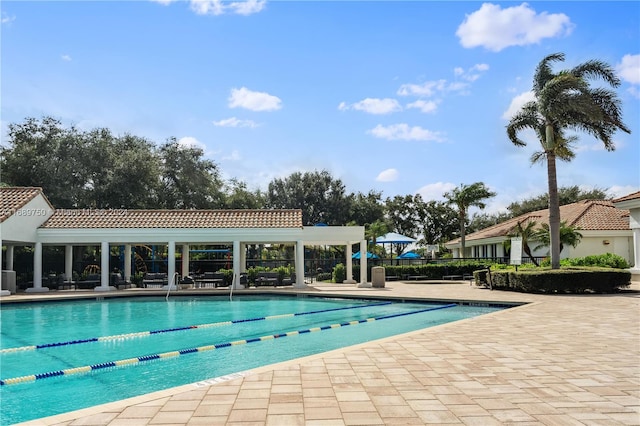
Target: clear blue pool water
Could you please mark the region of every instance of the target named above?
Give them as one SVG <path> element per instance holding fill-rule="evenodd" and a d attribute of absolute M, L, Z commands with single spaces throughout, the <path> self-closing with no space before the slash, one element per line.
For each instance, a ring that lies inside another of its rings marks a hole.
<path fill-rule="evenodd" d="M 395 302 L 372 300 L 285 296 L 236 296 L 232 302 L 226 297 L 207 296 L 197 297 L 175 296 L 166 301 L 163 297 L 112 298 L 27 304 L 10 304 L 1 306 L 0 379 L 8 383 L 12 379 L 130 359 L 135 361 L 130 364 L 62 375 L 0 386 L 0 424 L 5 425 L 61 413 L 238 372 L 257 367 L 496 311 L 502 307 L 449 305 L 441 303 Z M 147 361 L 144 357 L 174 352 L 183 351 L 175 356 Z M 52 346 L 47 345 L 92 339 L 108 337 L 103 341 Z M 116 337 L 121 335 L 161 330 L 154 334 Z M 205 347 L 209 349 L 192 353 L 185 350 Z M 285 332 L 314 330 L 286 336 Z M 247 344 L 224 345 L 236 341 Z M 334 324 L 344 324 L 340 327 L 327 328 Z M 33 349 L 34 344 L 46 347 Z"/>

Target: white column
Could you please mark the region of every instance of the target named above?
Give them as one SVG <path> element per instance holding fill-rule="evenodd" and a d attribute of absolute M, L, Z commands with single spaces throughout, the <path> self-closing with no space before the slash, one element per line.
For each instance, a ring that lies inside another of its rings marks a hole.
<path fill-rule="evenodd" d="M 113 286 L 109 286 L 110 270 L 110 246 L 108 241 L 102 241 L 101 244 L 101 262 L 100 266 L 101 270 L 101 282 L 100 286 L 95 287 L 94 291 L 99 292 L 113 291 L 117 289 Z"/>
<path fill-rule="evenodd" d="M 344 283 L 354 284 L 357 282 L 353 278 L 353 268 L 352 249 L 352 245 L 349 241 L 346 246 L 345 258 L 346 268 L 346 275 Z"/>
<path fill-rule="evenodd" d="M 71 245 L 65 245 L 65 278 L 70 281 L 73 280 L 73 246 Z"/>
<path fill-rule="evenodd" d="M 232 252 L 233 260 L 233 277 L 232 288 L 237 289 L 244 288 L 240 283 L 240 277 L 241 251 L 240 247 L 241 247 L 240 241 L 235 240 L 237 241 L 233 241 L 233 254 Z"/>
<path fill-rule="evenodd" d="M 132 252 L 132 248 L 130 244 L 125 244 L 124 249 L 124 265 L 123 278 L 127 283 L 131 283 L 132 262 L 131 260 Z"/>
<path fill-rule="evenodd" d="M 632 273 L 636 274 L 640 272 L 640 228 L 633 228 L 633 247 L 634 255 L 633 253 L 634 261 L 634 265 L 631 269 Z"/>
<path fill-rule="evenodd" d="M 167 268 L 167 273 L 168 283 L 166 288 L 173 290 L 177 289 L 176 281 L 174 282 L 176 272 L 175 261 L 175 241 L 168 241 Z"/>
<path fill-rule="evenodd" d="M 14 246 L 12 245 L 7 245 L 6 248 L 6 270 L 13 270 L 14 264 Z M 1 243 L 0 246 L 1 248 Z"/>
<path fill-rule="evenodd" d="M 50 288 L 42 287 L 42 243 L 36 242 L 34 246 L 34 257 L 33 280 L 33 287 L 25 289 L 27 293 L 33 293 L 48 292 Z"/>
<path fill-rule="evenodd" d="M 304 249 L 304 242 L 301 240 L 297 240 L 295 247 L 295 263 L 296 277 L 296 281 L 294 285 L 295 288 L 307 288 L 304 280 L 305 274 Z"/>
<path fill-rule="evenodd" d="M 2 289 L 2 274 L 0 274 L 0 296 L 11 296 L 11 291 Z M 10 269 L 9 265 L 9 261 L 10 257 L 9 258 L 10 251 L 8 249 L 13 246 L 7 245 L 6 254 L 7 255 L 6 260 L 7 270 L 12 270 L 12 265 Z M 2 264 L 1 259 L 2 248 L 2 244 L 1 237 L 0 238 L 0 265 Z M 12 258 L 12 252 L 11 254 L 11 265 L 13 261 Z M 13 249 L 11 248 L 11 252 Z"/>
<path fill-rule="evenodd" d="M 246 272 L 246 258 L 247 252 L 246 245 L 245 243 L 241 243 L 240 248 L 240 269 L 241 273 Z"/>
<path fill-rule="evenodd" d="M 360 243 L 360 282 L 357 287 L 371 287 L 371 283 L 367 282 L 367 241 L 363 239 Z"/>
<path fill-rule="evenodd" d="M 189 244 L 183 244 L 182 247 L 181 255 L 182 263 L 182 269 L 181 273 L 182 277 L 185 277 L 189 275 L 189 271 L 190 267 L 189 268 L 190 258 L 190 248 Z"/>

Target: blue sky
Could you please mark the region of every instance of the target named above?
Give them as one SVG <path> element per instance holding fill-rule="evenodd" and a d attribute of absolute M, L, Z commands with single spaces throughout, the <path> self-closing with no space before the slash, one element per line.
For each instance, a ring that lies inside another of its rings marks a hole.
<path fill-rule="evenodd" d="M 574 161 L 558 164 L 558 185 L 606 189 L 614 197 L 640 190 L 640 2 L 562 2 L 314 1 L 163 1 L 2 1 L 2 33 L 1 118 L 3 142 L 8 123 L 48 114 L 84 129 L 107 127 L 117 134 L 130 133 L 161 143 L 173 135 L 183 143 L 200 146 L 220 167 L 224 177 L 244 180 L 251 189 L 265 189 L 270 180 L 299 171 L 327 170 L 345 183 L 348 192 L 382 191 L 384 197 L 420 193 L 427 200 L 441 200 L 443 193 L 458 185 L 482 181 L 498 194 L 489 204 L 487 212 L 501 211 L 510 203 L 547 192 L 546 167 L 530 164 L 529 158 L 540 146 L 532 134 L 522 134 L 529 146 L 517 149 L 507 138 L 505 128 L 510 113 L 528 99 L 534 68 L 545 55 L 564 51 L 567 60 L 555 69 L 568 68 L 590 59 L 602 59 L 616 68 L 623 82 L 617 91 L 623 103 L 624 119 L 632 134 L 615 134 L 616 152 L 605 152 L 601 143 L 581 133 Z"/>

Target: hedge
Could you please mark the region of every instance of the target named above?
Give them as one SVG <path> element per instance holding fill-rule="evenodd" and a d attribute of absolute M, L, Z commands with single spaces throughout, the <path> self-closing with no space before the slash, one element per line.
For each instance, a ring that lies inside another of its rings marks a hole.
<path fill-rule="evenodd" d="M 395 276 L 399 279 L 403 279 L 407 276 L 415 275 L 416 276 L 424 276 L 432 280 L 441 280 L 443 276 L 450 275 L 472 275 L 474 271 L 481 269 L 486 269 L 491 263 L 478 261 L 456 261 L 444 263 L 434 263 L 418 265 L 385 265 L 385 273 L 386 277 Z M 353 270 L 353 277 L 356 281 L 360 281 L 360 265 L 354 265 Z M 368 268 L 368 274 L 367 281 L 371 281 L 370 272 L 372 268 Z"/>
<path fill-rule="evenodd" d="M 620 269 L 581 267 L 566 267 L 559 269 L 541 269 L 516 271 L 500 270 L 491 272 L 492 284 L 492 289 L 533 293 L 584 293 L 588 292 L 599 293 L 614 293 L 629 286 L 631 278 L 631 273 Z M 484 284 L 488 283 L 485 270 L 473 272 L 477 283 Z"/>

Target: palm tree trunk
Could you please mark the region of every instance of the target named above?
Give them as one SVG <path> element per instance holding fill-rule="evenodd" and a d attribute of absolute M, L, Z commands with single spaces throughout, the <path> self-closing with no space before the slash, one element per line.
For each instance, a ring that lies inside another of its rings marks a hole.
<path fill-rule="evenodd" d="M 558 192 L 556 166 L 556 156 L 550 149 L 547 153 L 548 185 L 549 193 L 549 221 L 550 243 L 551 265 L 552 269 L 560 269 L 560 212 Z"/>
<path fill-rule="evenodd" d="M 465 258 L 466 257 L 465 236 L 465 227 L 466 211 L 460 209 L 459 216 L 460 225 L 461 245 L 461 258 Z"/>
<path fill-rule="evenodd" d="M 539 265 L 532 253 L 530 248 L 528 244 L 526 243 L 523 244 L 523 249 L 524 251 L 530 259 L 535 266 L 538 267 Z"/>

